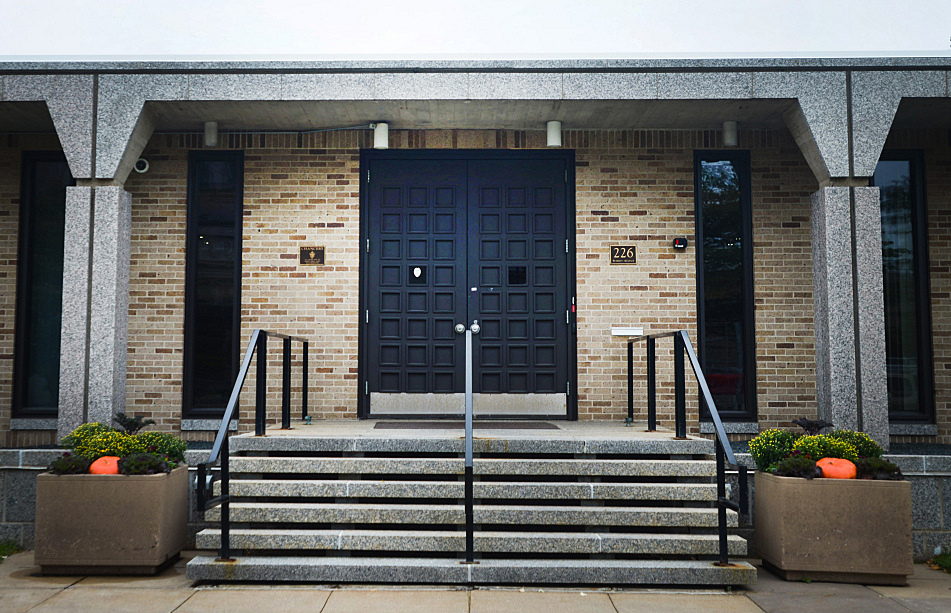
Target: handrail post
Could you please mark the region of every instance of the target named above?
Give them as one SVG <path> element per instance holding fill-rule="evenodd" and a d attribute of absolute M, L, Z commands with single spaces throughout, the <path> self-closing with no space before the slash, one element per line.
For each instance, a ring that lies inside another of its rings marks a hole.
<path fill-rule="evenodd" d="M 634 413 L 634 381 L 633 364 L 634 360 L 633 353 L 633 341 L 629 339 L 627 346 L 627 379 L 628 395 L 627 399 L 628 407 L 628 414 L 624 424 L 627 426 L 632 426 Z"/>
<path fill-rule="evenodd" d="M 720 439 L 716 437 L 715 441 L 717 476 L 717 497 L 719 556 L 719 565 L 725 566 L 729 565 L 728 554 L 727 527 L 726 489 L 725 478 L 724 453 Z"/>
<path fill-rule="evenodd" d="M 682 439 L 686 438 L 686 400 L 685 377 L 684 352 L 684 342 L 682 336 L 678 334 L 674 336 L 674 358 L 675 392 L 675 423 L 676 439 Z"/>
<path fill-rule="evenodd" d="M 309 342 L 305 340 L 303 344 L 302 375 L 302 418 L 306 419 L 308 416 L 308 372 L 309 350 Z"/>
<path fill-rule="evenodd" d="M 291 428 L 290 403 L 291 405 L 291 363 L 292 359 L 291 338 L 283 338 L 283 345 L 282 372 L 282 423 L 281 428 L 286 430 Z"/>
<path fill-rule="evenodd" d="M 468 328 L 465 332 L 466 358 L 465 389 L 465 428 L 466 432 L 465 441 L 465 495 L 466 563 L 474 563 L 474 526 L 473 481 L 473 349 L 473 332 Z"/>
<path fill-rule="evenodd" d="M 748 470 L 746 466 L 742 464 L 738 464 L 738 471 L 739 499 L 740 513 L 743 515 L 749 515 L 749 510 L 748 475 Z"/>
<path fill-rule="evenodd" d="M 656 431 L 657 427 L 656 422 L 656 343 L 654 337 L 647 337 L 647 400 L 648 422 L 647 431 Z"/>
<path fill-rule="evenodd" d="M 264 436 L 266 432 L 266 400 L 267 386 L 266 382 L 267 374 L 267 334 L 262 331 L 258 338 L 257 357 L 255 430 L 256 436 Z"/>
<path fill-rule="evenodd" d="M 226 436 L 223 442 L 221 456 L 220 478 L 222 491 L 220 535 L 219 561 L 231 561 L 230 538 L 230 491 L 229 450 L 228 437 Z"/>

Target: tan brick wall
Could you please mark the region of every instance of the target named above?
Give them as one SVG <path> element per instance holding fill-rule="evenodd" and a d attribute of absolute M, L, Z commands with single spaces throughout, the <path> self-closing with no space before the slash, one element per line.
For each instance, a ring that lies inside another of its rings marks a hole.
<path fill-rule="evenodd" d="M 570 135 L 564 146 L 577 148 L 577 222 L 579 314 L 579 384 L 581 417 L 619 418 L 626 410 L 626 346 L 609 338 L 612 324 L 642 324 L 648 333 L 685 328 L 696 343 L 696 266 L 694 242 L 694 150 L 718 148 L 716 132 L 669 131 Z M 818 186 L 787 132 L 755 131 L 741 133 L 740 147 L 751 150 L 758 410 L 761 427 L 784 425 L 792 418 L 816 415 L 810 212 L 810 195 Z M 658 410 L 662 425 L 673 427 L 671 340 L 658 341 Z M 632 243 L 638 246 L 637 266 L 610 266 L 606 247 L 612 243 Z M 642 417 L 646 408 L 644 346 L 636 346 L 635 414 Z M 696 420 L 695 387 L 688 375 L 688 416 Z M 687 237 L 691 244 L 685 253 L 675 253 L 670 245 L 677 236 Z"/>
<path fill-rule="evenodd" d="M 12 409 L 17 269 L 17 260 L 20 212 L 21 168 L 23 151 L 62 150 L 55 136 L 0 135 L 0 446 L 29 447 L 53 444 L 55 440 L 55 431 L 10 431 Z"/>
<path fill-rule="evenodd" d="M 907 442 L 951 444 L 951 138 L 946 130 L 893 130 L 886 142 L 886 148 L 922 150 L 924 158 L 924 175 L 928 221 L 928 239 L 933 351 L 933 368 L 935 392 L 935 408 L 938 436 L 891 436 L 892 442 Z"/>
<path fill-rule="evenodd" d="M 694 234 L 693 150 L 718 147 L 718 133 L 693 131 L 565 131 L 564 145 L 576 151 L 578 302 L 579 414 L 582 419 L 621 418 L 626 411 L 625 344 L 609 337 L 612 324 L 642 324 L 649 332 L 686 328 L 696 337 Z M 223 146 L 245 150 L 245 209 L 242 299 L 242 344 L 255 327 L 275 328 L 312 339 L 310 412 L 318 418 L 355 417 L 359 255 L 359 147 L 369 145 L 369 132 L 339 132 L 307 135 L 227 136 Z M 817 184 L 786 131 L 742 131 L 740 147 L 752 150 L 759 410 L 763 425 L 777 425 L 797 416 L 815 416 L 809 198 Z M 132 412 L 150 411 L 163 429 L 177 430 L 180 417 L 187 150 L 201 146 L 196 136 L 156 135 L 144 153 L 152 166 L 148 174 L 131 176 L 126 187 L 133 195 L 133 223 L 130 316 L 129 406 Z M 392 148 L 544 148 L 542 131 L 391 131 Z M 672 423 L 672 404 L 669 341 L 659 347 L 659 409 L 662 423 Z M 296 247 L 306 244 L 326 245 L 328 259 L 325 268 L 298 268 Z M 607 245 L 622 242 L 638 245 L 637 266 L 609 266 Z M 271 359 L 270 421 L 279 419 L 279 360 Z M 642 348 L 638 348 L 637 412 L 644 416 Z M 676 236 L 687 236 L 692 245 L 685 253 L 674 253 L 669 243 Z M 244 429 L 249 428 L 253 399 L 249 391 L 242 399 Z M 272 341 L 272 358 L 280 347 Z M 253 372 L 245 388 L 253 389 Z"/>

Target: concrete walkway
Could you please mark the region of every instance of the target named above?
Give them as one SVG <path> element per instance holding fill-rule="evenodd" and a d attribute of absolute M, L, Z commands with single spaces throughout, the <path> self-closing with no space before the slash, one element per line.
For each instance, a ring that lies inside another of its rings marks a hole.
<path fill-rule="evenodd" d="M 801 613 L 940 612 L 951 612 L 951 575 L 918 564 L 908 587 L 881 587 L 826 583 L 787 583 L 760 569 L 758 584 L 750 588 L 726 592 L 722 590 L 649 589 L 583 590 L 575 589 L 430 587 L 267 585 L 196 586 L 184 576 L 185 559 L 156 577 L 41 577 L 30 551 L 9 557 L 0 564 L 0 612 L 131 613 L 208 613 L 219 612 L 330 613 L 399 612 L 428 613 L 536 613 L 619 613 L 652 612 L 744 613 L 757 611 Z"/>

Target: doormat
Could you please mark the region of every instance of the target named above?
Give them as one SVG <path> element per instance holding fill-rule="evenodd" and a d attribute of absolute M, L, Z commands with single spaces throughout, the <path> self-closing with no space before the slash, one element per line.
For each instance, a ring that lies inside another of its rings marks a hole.
<path fill-rule="evenodd" d="M 414 429 L 437 430 L 449 429 L 460 430 L 465 428 L 465 422 L 460 420 L 407 421 L 379 421 L 374 425 L 374 429 Z M 484 421 L 476 420 L 473 425 L 475 429 L 508 430 L 545 430 L 560 429 L 559 426 L 547 422 L 533 421 Z"/>

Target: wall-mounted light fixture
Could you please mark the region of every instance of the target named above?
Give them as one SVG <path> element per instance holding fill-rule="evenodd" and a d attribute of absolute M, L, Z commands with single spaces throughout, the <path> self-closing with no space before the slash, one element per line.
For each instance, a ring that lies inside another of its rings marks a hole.
<path fill-rule="evenodd" d="M 214 121 L 209 121 L 204 123 L 204 147 L 218 147 L 218 123 Z"/>
<path fill-rule="evenodd" d="M 736 147 L 738 144 L 737 121 L 723 121 L 723 145 L 726 147 Z"/>
<path fill-rule="evenodd" d="M 374 149 L 388 149 L 388 123 L 384 122 L 373 124 L 374 134 Z"/>
<path fill-rule="evenodd" d="M 562 147 L 562 122 L 558 121 L 549 121 L 547 124 L 547 147 Z"/>

